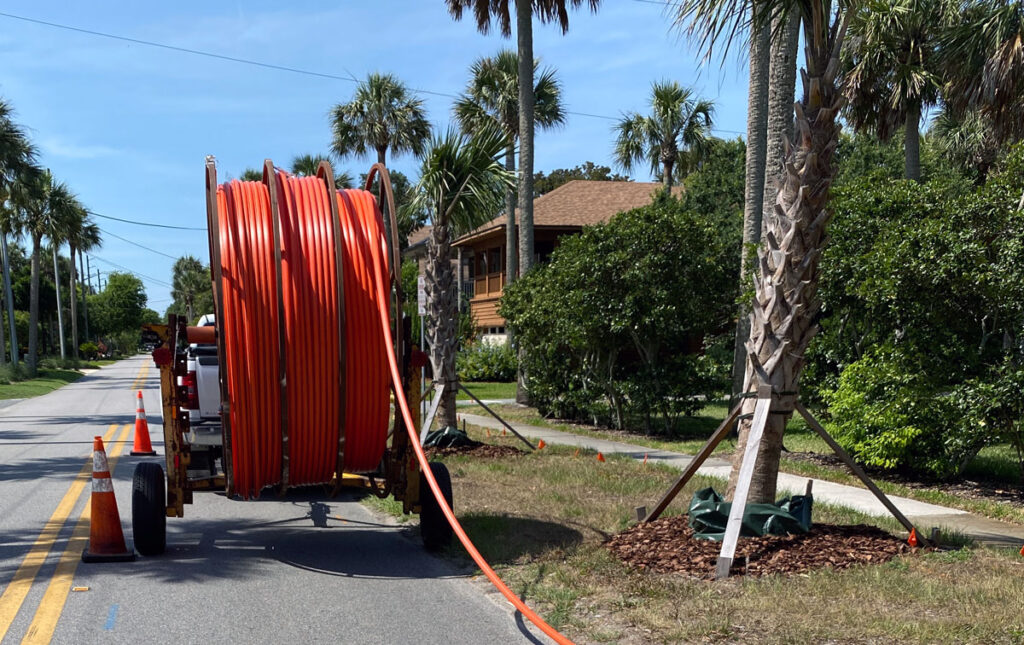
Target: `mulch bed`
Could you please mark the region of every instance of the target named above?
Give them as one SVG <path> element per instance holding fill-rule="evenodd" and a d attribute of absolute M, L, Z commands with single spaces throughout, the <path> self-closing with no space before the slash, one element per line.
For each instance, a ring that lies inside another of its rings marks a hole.
<path fill-rule="evenodd" d="M 826 567 L 843 569 L 862 564 L 878 564 L 892 559 L 898 555 L 914 551 L 907 543 L 876 527 L 863 525 L 845 526 L 818 524 L 809 533 L 784 536 L 743 537 L 739 541 L 731 575 L 745 575 L 755 577 L 778 574 L 788 575 L 799 574 Z M 605 545 L 614 555 L 635 568 L 661 573 L 679 573 L 699 579 L 714 580 L 717 557 L 721 548 L 720 542 L 695 538 L 686 516 L 676 516 L 634 526 L 610 538 Z"/>
<path fill-rule="evenodd" d="M 433 458 L 439 456 L 445 456 L 466 455 L 479 458 L 494 458 L 515 457 L 525 454 L 523 450 L 512 446 L 496 445 L 474 442 L 475 445 L 454 447 L 438 448 L 427 448 L 426 451 L 428 458 Z"/>

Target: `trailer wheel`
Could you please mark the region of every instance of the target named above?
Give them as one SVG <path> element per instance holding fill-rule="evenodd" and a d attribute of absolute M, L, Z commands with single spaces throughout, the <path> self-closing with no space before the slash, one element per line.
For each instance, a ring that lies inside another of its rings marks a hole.
<path fill-rule="evenodd" d="M 135 549 L 144 556 L 158 555 L 164 552 L 166 545 L 166 505 L 165 480 L 163 468 L 158 463 L 144 462 L 137 465 L 133 475 L 132 512 L 132 524 Z"/>
<path fill-rule="evenodd" d="M 430 488 L 425 477 L 421 472 L 420 477 L 420 496 L 421 500 L 420 523 L 421 536 L 425 547 L 428 551 L 439 551 L 451 543 L 453 532 Z M 431 462 L 429 466 L 449 506 L 453 508 L 452 488 L 449 472 L 444 464 L 437 462 Z"/>

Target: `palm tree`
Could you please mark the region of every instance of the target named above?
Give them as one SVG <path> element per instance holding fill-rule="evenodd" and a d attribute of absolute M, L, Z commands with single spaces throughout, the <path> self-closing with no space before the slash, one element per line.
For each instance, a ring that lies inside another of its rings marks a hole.
<path fill-rule="evenodd" d="M 471 67 L 471 78 L 464 94 L 457 99 L 453 109 L 456 118 L 465 132 L 472 132 L 489 125 L 499 127 L 506 137 L 505 169 L 512 173 L 516 172 L 515 153 L 520 133 L 518 82 L 519 75 L 517 55 L 510 50 L 502 50 L 496 56 L 477 60 Z M 533 90 L 535 123 L 543 128 L 551 128 L 565 123 L 565 113 L 561 100 L 561 88 L 553 69 L 547 68 L 537 76 L 539 61 L 534 60 L 533 75 L 536 79 Z M 511 283 L 517 277 L 516 234 L 515 217 L 516 195 L 510 186 L 505 195 L 506 229 L 506 282 Z"/>
<path fill-rule="evenodd" d="M 944 76 L 947 82 L 943 92 L 945 102 L 958 118 L 963 118 L 968 111 L 975 110 L 988 119 L 999 142 L 1011 141 L 1024 135 L 1024 32 L 1024 5 L 1006 0 L 971 0 L 960 5 L 960 11 L 956 25 L 946 30 L 941 38 L 940 47 Z"/>
<path fill-rule="evenodd" d="M 751 14 L 745 4 L 731 0 L 686 0 L 679 10 L 680 19 L 694 21 L 694 30 L 707 36 L 710 42 L 729 46 L 737 34 L 752 25 L 763 28 L 774 15 L 791 11 L 799 13 L 804 37 L 803 96 L 794 107 L 796 115 L 793 141 L 786 155 L 784 180 L 780 184 L 773 209 L 765 212 L 763 241 L 758 251 L 758 261 L 744 391 L 755 394 L 760 384 L 771 385 L 776 395 L 760 447 L 750 489 L 750 502 L 774 501 L 784 429 L 793 409 L 807 346 L 818 330 L 815 319 L 820 303 L 817 297 L 818 264 L 829 214 L 826 207 L 835 169 L 832 162 L 841 129 L 836 119 L 844 99 L 838 81 L 840 52 L 850 20 L 849 4 L 820 0 L 769 0 L 762 4 L 765 10 Z M 728 495 L 733 493 L 751 422 L 749 415 L 741 421 Z M 755 398 L 745 398 L 744 412 L 752 414 Z"/>
<path fill-rule="evenodd" d="M 69 212 L 81 207 L 65 183 L 55 182 L 49 170 L 44 170 L 30 184 L 25 185 L 21 203 L 24 204 L 25 228 L 32 241 L 30 291 L 30 315 L 28 353 L 27 362 L 31 371 L 35 369 L 38 359 L 39 289 L 41 250 L 43 236 L 59 239 L 62 234 L 61 222 L 66 221 Z"/>
<path fill-rule="evenodd" d="M 245 168 L 241 174 L 239 178 L 240 181 L 262 181 L 263 177 L 263 172 L 254 168 Z"/>
<path fill-rule="evenodd" d="M 937 102 L 942 82 L 939 66 L 938 41 L 941 32 L 957 15 L 957 7 L 950 0 L 882 0 L 860 6 L 851 12 L 850 33 L 842 58 L 846 81 L 845 92 L 847 104 L 844 114 L 855 130 L 872 129 L 884 142 L 902 125 L 905 133 L 905 177 L 920 181 L 920 122 L 923 109 Z"/>
<path fill-rule="evenodd" d="M 47 237 L 49 238 L 54 268 L 54 280 L 58 320 L 59 342 L 62 360 L 66 358 L 65 338 L 58 257 L 60 246 L 69 241 L 80 232 L 87 214 L 86 210 L 76 197 L 65 188 L 56 185 L 50 193 L 51 200 L 48 206 L 48 224 Z M 74 291 L 74 256 L 71 255 L 70 281 L 72 289 L 69 295 L 70 299 L 74 345 L 74 352 L 77 357 L 77 346 L 76 295 Z"/>
<path fill-rule="evenodd" d="M 410 152 L 420 155 L 430 134 L 430 127 L 423 102 L 414 96 L 411 90 L 395 76 L 390 74 L 370 73 L 366 80 L 358 85 L 351 101 L 334 106 L 331 115 L 332 138 L 331 151 L 341 159 L 354 155 L 362 156 L 371 150 L 376 152 L 378 162 L 385 165 L 388 151 L 398 155 Z M 385 232 L 389 243 L 397 242 L 390 239 L 391 231 L 389 219 L 394 215 L 383 211 Z"/>
<path fill-rule="evenodd" d="M 519 123 L 520 149 L 518 189 L 519 227 L 519 266 L 520 274 L 528 273 L 534 262 L 533 199 L 535 97 L 533 73 L 535 64 L 532 23 L 534 14 L 543 23 L 556 21 L 564 34 L 568 29 L 568 8 L 578 8 L 584 4 L 584 0 L 522 0 L 515 2 L 519 74 Z M 511 21 L 510 6 L 513 0 L 445 0 L 450 14 L 457 20 L 461 20 L 464 13 L 472 12 L 479 32 L 486 34 L 489 30 L 492 18 L 497 22 L 502 36 L 508 38 L 511 34 Z M 596 13 L 601 0 L 586 0 L 586 4 Z"/>
<path fill-rule="evenodd" d="M 199 260 L 190 254 L 177 259 L 172 268 L 172 290 L 171 294 L 175 304 L 181 306 L 191 324 L 197 314 L 195 307 L 197 296 L 205 290 L 209 291 L 211 287 L 210 274 L 208 268 Z"/>
<path fill-rule="evenodd" d="M 1000 149 L 999 143 L 989 119 L 976 110 L 966 112 L 962 117 L 958 116 L 947 106 L 943 106 L 932 122 L 927 138 L 932 148 L 946 159 L 959 166 L 962 171 L 977 173 L 975 182 L 979 185 L 984 183 L 991 168 L 999 157 Z"/>
<path fill-rule="evenodd" d="M 11 359 L 14 364 L 18 365 L 18 344 L 16 334 L 12 294 L 7 256 L 7 234 L 20 234 L 20 212 L 16 205 L 9 203 L 12 196 L 12 185 L 26 180 L 39 170 L 34 166 L 36 152 L 22 128 L 13 121 L 13 110 L 6 100 L 0 98 L 0 256 L 11 339 Z M 0 315 L 0 361 L 5 360 L 3 348 L 4 343 L 2 317 Z"/>
<path fill-rule="evenodd" d="M 66 240 L 69 245 L 71 263 L 70 280 L 72 332 L 72 344 L 73 352 L 77 357 L 79 344 L 77 298 L 77 275 L 76 256 L 89 251 L 101 245 L 102 241 L 99 228 L 90 218 L 89 212 L 82 207 L 76 214 L 76 218 Z M 83 306 L 85 302 L 85 293 L 84 288 L 82 292 Z"/>
<path fill-rule="evenodd" d="M 335 185 L 337 189 L 341 189 L 352 188 L 354 183 L 352 177 L 347 172 L 343 171 L 339 173 L 334 169 L 334 165 L 328 157 L 321 155 L 315 155 L 305 154 L 292 159 L 291 170 L 296 176 L 303 177 L 315 177 L 317 173 L 320 163 L 326 161 L 331 164 L 334 176 Z"/>
<path fill-rule="evenodd" d="M 501 159 L 507 148 L 507 137 L 498 128 L 484 128 L 471 135 L 449 129 L 446 134 L 433 138 L 424 154 L 416 198 L 417 206 L 430 214 L 432 229 L 428 242 L 426 275 L 428 323 L 427 334 L 435 383 L 443 383 L 444 387 L 438 413 L 442 426 L 454 426 L 456 422 L 455 400 L 458 383 L 455 371 L 457 302 L 453 271 L 451 265 L 450 243 L 454 236 L 470 230 L 489 220 L 500 206 L 503 193 L 513 183 L 513 177 L 503 166 Z"/>
<path fill-rule="evenodd" d="M 632 171 L 634 164 L 645 159 L 649 162 L 653 174 L 660 172 L 666 193 L 670 192 L 675 176 L 683 177 L 695 168 L 707 152 L 714 109 L 711 101 L 696 98 L 691 90 L 673 82 L 656 82 L 652 85 L 651 116 L 645 116 L 635 113 L 626 114 L 615 127 L 617 134 L 613 155 L 616 162 L 627 172 Z"/>

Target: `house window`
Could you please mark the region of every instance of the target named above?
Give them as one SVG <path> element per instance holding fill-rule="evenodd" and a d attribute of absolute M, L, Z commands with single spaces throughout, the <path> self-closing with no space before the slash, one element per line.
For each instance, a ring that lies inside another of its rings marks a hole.
<path fill-rule="evenodd" d="M 502 251 L 501 247 L 496 247 L 488 250 L 488 274 L 494 274 L 502 272 L 504 268 L 502 260 Z"/>
<path fill-rule="evenodd" d="M 549 261 L 554 249 L 554 241 L 537 241 L 535 244 L 535 260 L 538 264 L 542 263 L 546 263 Z"/>

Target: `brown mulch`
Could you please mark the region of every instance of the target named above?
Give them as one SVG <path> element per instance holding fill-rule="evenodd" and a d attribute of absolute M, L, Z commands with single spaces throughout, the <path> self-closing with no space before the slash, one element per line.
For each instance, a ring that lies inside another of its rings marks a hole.
<path fill-rule="evenodd" d="M 436 448 L 427 448 L 426 451 L 428 458 L 433 458 L 439 456 L 444 456 L 467 455 L 480 458 L 494 458 L 515 457 L 525 454 L 523 450 L 512 446 L 496 445 L 474 442 L 477 445 L 456 447 Z"/>
<path fill-rule="evenodd" d="M 888 561 L 901 554 L 913 551 L 907 543 L 876 527 L 863 525 L 843 526 L 818 524 L 809 533 L 784 536 L 743 537 L 739 540 L 731 575 L 763 576 L 778 574 L 788 575 L 799 574 L 826 567 L 843 569 L 862 564 L 876 564 Z M 699 579 L 714 580 L 717 557 L 721 548 L 720 542 L 695 538 L 686 516 L 676 516 L 634 526 L 610 538 L 605 545 L 614 555 L 633 567 L 660 573 L 679 573 Z"/>

